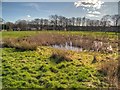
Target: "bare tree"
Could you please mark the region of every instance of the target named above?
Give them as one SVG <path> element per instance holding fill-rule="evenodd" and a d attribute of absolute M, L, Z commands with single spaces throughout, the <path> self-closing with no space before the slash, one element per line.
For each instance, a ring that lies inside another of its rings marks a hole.
<path fill-rule="evenodd" d="M 68 19 L 65 17 L 63 17 L 63 25 L 62 25 L 65 31 L 67 30 L 68 23 Z"/>
<path fill-rule="evenodd" d="M 71 21 L 72 26 L 75 26 L 75 17 L 73 17 L 72 16 Z"/>
<path fill-rule="evenodd" d="M 34 19 L 35 28 L 38 30 L 42 29 L 40 27 L 41 20 L 39 18 L 35 18 L 37 19 Z"/>
<path fill-rule="evenodd" d="M 113 21 L 114 22 L 114 26 L 119 26 L 120 24 L 120 15 L 116 15 L 110 16 L 112 15 L 107 15 L 103 16 L 101 20 L 95 20 L 89 19 L 85 17 L 81 18 L 82 17 L 78 17 L 74 18 L 76 17 L 68 18 L 63 16 L 53 15 L 52 15 L 48 18 L 50 19 L 37 18 L 33 20 L 29 21 L 23 20 L 18 20 L 14 23 L 10 22 L 5 23 L 4 26 L 6 26 L 7 29 L 11 29 L 16 28 L 19 30 L 44 30 L 42 29 L 47 30 L 45 29 L 49 30 L 47 29 L 54 30 L 67 30 L 68 28 L 73 30 L 80 29 L 80 30 L 83 29 L 87 29 L 87 30 L 91 29 L 91 30 L 95 28 L 93 27 L 98 27 L 98 25 L 100 29 L 98 30 L 103 30 L 100 27 L 100 26 L 103 27 L 101 26 L 105 27 L 112 26 Z M 2 22 L 2 19 L 0 19 L 1 20 L 0 22 Z M 88 27 L 89 25 L 90 27 L 90 28 Z M 83 27 L 80 26 L 85 26 Z"/>
<path fill-rule="evenodd" d="M 6 27 L 7 25 L 9 30 L 13 30 L 14 24 L 15 23 L 10 22 L 6 22 Z"/>
<path fill-rule="evenodd" d="M 23 30 L 27 30 L 28 24 L 26 20 L 19 20 L 15 22 L 15 23 L 19 29 Z"/>
<path fill-rule="evenodd" d="M 77 18 L 76 19 L 76 25 L 79 26 L 81 25 L 81 18 L 79 17 Z"/>
<path fill-rule="evenodd" d="M 85 26 L 86 22 L 86 18 L 84 16 L 82 19 L 82 26 Z"/>
<path fill-rule="evenodd" d="M 47 19 L 43 19 L 43 23 L 44 29 L 47 29 L 49 25 L 49 20 Z"/>
<path fill-rule="evenodd" d="M 120 19 L 120 15 L 113 15 L 112 18 L 114 22 L 114 26 L 118 26 Z"/>
<path fill-rule="evenodd" d="M 54 27 L 54 31 L 55 30 L 58 24 L 58 15 L 51 15 L 50 18 L 51 22 Z"/>
<path fill-rule="evenodd" d="M 110 15 L 106 15 L 102 17 L 101 21 L 101 25 L 105 27 L 110 25 L 110 21 L 108 21 L 112 18 L 111 17 Z"/>

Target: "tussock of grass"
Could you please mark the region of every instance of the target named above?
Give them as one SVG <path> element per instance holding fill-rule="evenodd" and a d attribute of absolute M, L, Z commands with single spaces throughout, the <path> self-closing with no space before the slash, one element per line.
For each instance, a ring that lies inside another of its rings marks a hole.
<path fill-rule="evenodd" d="M 96 51 L 94 52 L 89 51 L 91 49 L 92 42 L 95 40 L 97 41 L 101 41 L 105 43 L 108 42 L 114 47 L 114 51 L 117 52 L 117 46 L 118 42 L 117 37 L 118 36 L 113 33 L 109 33 L 93 32 L 43 32 L 37 35 L 33 36 L 25 37 L 23 37 L 29 34 L 23 35 L 21 34 L 25 32 L 18 32 L 20 33 L 17 37 L 17 33 L 15 32 L 9 36 L 11 32 L 3 32 L 4 37 L 4 43 L 5 47 L 10 47 L 8 48 L 3 48 L 2 51 L 2 68 L 3 72 L 2 74 L 3 88 L 86 88 L 98 88 L 117 87 L 116 84 L 116 80 L 119 78 L 115 76 L 117 75 L 119 76 L 119 68 L 120 67 L 116 68 L 117 64 L 118 54 L 114 53 L 104 53 Z M 54 48 L 48 46 L 56 44 L 63 44 L 67 41 L 69 45 L 69 39 L 72 41 L 74 46 L 83 47 L 83 49 L 87 49 L 88 51 L 83 52 L 78 52 L 67 50 L 54 49 Z M 31 36 L 32 34 L 34 32 L 31 32 Z M 10 39 L 5 39 L 6 37 Z"/>
<path fill-rule="evenodd" d="M 57 49 L 53 51 L 51 57 L 49 58 L 56 60 L 55 62 L 58 63 L 63 62 L 61 61 L 65 61 L 63 60 L 70 62 L 68 61 L 72 61 L 72 57 L 71 53 L 69 53 L 66 51 Z"/>
<path fill-rule="evenodd" d="M 107 76 L 108 75 L 114 75 L 109 73 L 111 72 L 109 71 L 113 70 L 113 66 L 112 68 L 110 63 L 107 68 L 106 64 L 107 66 L 107 62 L 106 60 L 102 61 L 102 59 L 106 59 L 106 57 L 110 57 L 110 54 L 104 54 L 104 55 L 100 53 L 97 54 L 93 52 L 77 52 L 77 53 L 73 51 L 61 51 L 61 50 L 48 47 L 38 47 L 40 48 L 35 51 L 16 51 L 16 49 L 12 48 L 4 48 L 3 51 L 3 67 L 2 65 L 3 71 L 3 88 L 11 88 L 16 87 L 16 88 L 20 87 L 24 88 L 26 87 L 33 88 L 31 87 L 42 88 L 46 88 L 44 87 L 51 88 L 59 87 L 64 88 L 75 88 L 73 87 L 82 88 L 88 88 L 93 87 L 91 88 L 100 87 L 108 87 L 109 85 L 110 84 L 108 79 L 106 79 Z M 92 60 L 93 60 L 95 55 L 98 62 L 94 63 L 96 64 L 91 64 Z M 107 75 L 106 74 L 105 76 L 104 74 L 96 70 L 101 70 L 107 72 Z M 102 69 L 101 66 L 103 62 L 104 67 Z M 59 60 L 61 61 L 58 63 L 55 62 Z M 115 87 L 114 83 L 112 83 L 112 86 Z M 116 55 L 113 55 L 115 60 Z M 54 59 L 53 56 L 53 55 L 56 55 Z M 65 58 L 60 58 L 60 57 L 64 57 Z M 114 65 L 115 66 L 112 62 L 112 66 Z M 106 62 L 105 64 L 104 66 L 104 62 Z M 68 58 L 66 57 L 71 56 Z M 97 67 L 100 66 L 100 68 Z"/>
<path fill-rule="evenodd" d="M 112 61 L 114 60 L 112 60 L 102 63 L 101 64 L 99 67 L 101 68 L 98 70 L 105 78 L 106 76 L 106 80 L 110 83 L 110 87 L 114 87 L 112 86 L 117 87 L 118 87 L 118 78 L 117 74 L 118 66 L 118 61 L 116 60 Z"/>

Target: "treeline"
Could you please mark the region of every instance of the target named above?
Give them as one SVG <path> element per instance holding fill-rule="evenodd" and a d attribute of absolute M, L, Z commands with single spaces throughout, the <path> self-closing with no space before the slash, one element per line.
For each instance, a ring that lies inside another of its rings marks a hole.
<path fill-rule="evenodd" d="M 12 30 L 16 31 L 29 30 L 78 30 L 76 29 L 80 30 L 84 29 L 88 30 L 86 29 L 90 30 L 94 27 L 108 27 L 113 26 L 111 27 L 116 27 L 120 26 L 120 15 L 107 15 L 103 16 L 100 20 L 92 20 L 85 17 L 82 18 L 80 17 L 75 18 L 75 17 L 68 18 L 63 16 L 54 15 L 50 15 L 52 16 L 49 16 L 49 19 L 37 18 L 33 20 L 17 20 L 15 23 L 11 22 L 6 22 L 2 19 L 1 18 L 2 26 L 2 30 Z"/>

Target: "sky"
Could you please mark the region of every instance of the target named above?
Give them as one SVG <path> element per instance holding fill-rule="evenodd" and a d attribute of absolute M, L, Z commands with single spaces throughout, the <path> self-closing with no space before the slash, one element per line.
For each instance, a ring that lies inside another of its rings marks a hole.
<path fill-rule="evenodd" d="M 1 0 L 4 2 L 74 2 L 78 0 L 76 0 Z M 120 0 L 101 0 L 104 2 L 118 2 Z"/>
<path fill-rule="evenodd" d="M 102 4 L 100 8 L 96 10 L 96 9 L 89 7 L 86 8 L 85 6 L 80 6 L 76 7 L 74 2 L 7 2 L 7 0 L 3 1 L 5 2 L 2 2 L 2 17 L 7 23 L 7 21 L 14 22 L 19 19 L 31 20 L 35 18 L 49 18 L 50 15 L 55 15 L 55 14 L 64 16 L 69 18 L 70 17 L 86 17 L 92 19 L 99 19 L 103 16 L 108 14 L 111 15 L 118 14 L 118 9 L 117 0 L 115 1 L 117 2 L 113 2 L 111 1 L 113 0 L 108 0 L 112 2 L 105 2 L 104 4 Z M 11 0 L 13 1 L 15 0 Z"/>

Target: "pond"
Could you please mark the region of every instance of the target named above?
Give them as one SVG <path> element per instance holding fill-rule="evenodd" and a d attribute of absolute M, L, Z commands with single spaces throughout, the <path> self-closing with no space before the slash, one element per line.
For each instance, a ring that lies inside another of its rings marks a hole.
<path fill-rule="evenodd" d="M 61 49 L 65 50 L 63 49 L 67 50 L 70 50 L 80 52 L 78 51 L 83 51 L 83 48 L 73 46 L 73 43 L 71 42 L 68 43 L 67 41 L 63 46 L 62 44 L 58 45 L 56 44 L 51 46 L 54 48 Z"/>
<path fill-rule="evenodd" d="M 64 44 L 58 44 L 60 45 L 56 44 L 51 46 L 54 48 L 66 50 L 70 50 L 78 52 L 81 52 L 85 50 L 86 52 L 86 50 L 89 51 L 98 51 L 96 52 L 102 51 L 109 52 L 113 52 L 113 47 L 108 43 L 104 43 L 99 41 L 95 41 L 91 44 L 93 45 L 89 47 L 91 48 L 85 48 L 85 44 L 83 47 L 81 44 L 81 47 L 74 46 L 73 43 L 74 42 L 69 41 L 71 42 L 67 42 Z"/>

